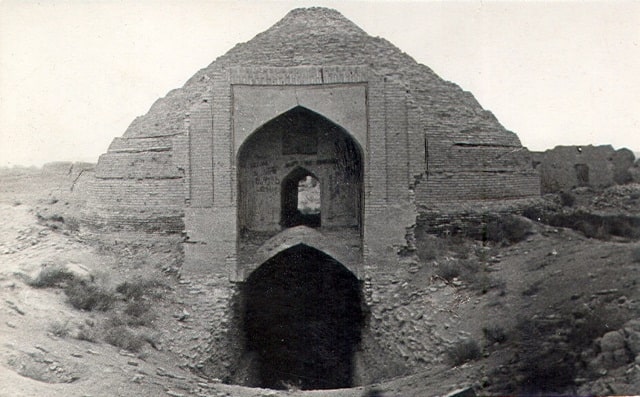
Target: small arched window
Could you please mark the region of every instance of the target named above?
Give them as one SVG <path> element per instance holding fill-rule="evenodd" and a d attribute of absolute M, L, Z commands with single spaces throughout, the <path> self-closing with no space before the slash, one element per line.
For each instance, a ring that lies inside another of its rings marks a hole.
<path fill-rule="evenodd" d="M 282 181 L 282 196 L 281 225 L 286 228 L 302 225 L 313 227 L 319 227 L 321 224 L 321 184 L 317 177 L 307 170 L 303 168 L 296 168 Z"/>

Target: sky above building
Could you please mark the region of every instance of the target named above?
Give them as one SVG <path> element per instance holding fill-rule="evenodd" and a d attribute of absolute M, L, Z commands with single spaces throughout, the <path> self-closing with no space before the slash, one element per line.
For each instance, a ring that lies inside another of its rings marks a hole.
<path fill-rule="evenodd" d="M 547 1 L 470 2 L 344 1 L 244 1 L 230 2 L 193 0 L 91 1 L 0 1 L 0 166 L 37 165 L 52 161 L 96 161 L 114 137 L 121 136 L 135 117 L 145 114 L 153 103 L 172 89 L 181 87 L 193 74 L 240 42 L 245 42 L 272 26 L 293 8 L 311 6 L 333 7 L 368 33 L 385 38 L 442 77 L 473 93 L 483 107 L 493 112 L 506 128 L 515 132 L 530 150 L 544 150 L 559 145 L 609 144 L 640 151 L 640 1 L 563 2 Z"/>

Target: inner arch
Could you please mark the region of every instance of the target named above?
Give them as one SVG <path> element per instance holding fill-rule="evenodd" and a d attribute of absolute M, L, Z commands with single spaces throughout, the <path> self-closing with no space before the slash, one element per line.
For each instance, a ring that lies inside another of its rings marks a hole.
<path fill-rule="evenodd" d="M 283 227 L 288 228 L 302 225 L 312 227 L 317 227 L 321 226 L 321 187 L 320 182 L 314 174 L 302 167 L 298 167 L 289 173 L 284 179 L 281 185 L 281 220 L 280 222 Z"/>

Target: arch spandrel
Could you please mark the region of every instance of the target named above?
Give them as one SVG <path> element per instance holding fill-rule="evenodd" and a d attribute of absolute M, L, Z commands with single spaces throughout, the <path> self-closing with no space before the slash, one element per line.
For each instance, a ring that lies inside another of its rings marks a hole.
<path fill-rule="evenodd" d="M 339 262 L 357 278 L 362 280 L 364 276 L 362 257 L 359 250 L 354 250 L 350 247 L 358 242 L 359 234 L 348 231 L 335 231 L 333 235 L 328 236 L 312 228 L 305 226 L 299 226 L 286 229 L 268 240 L 259 247 L 248 261 L 239 267 L 236 281 L 246 281 L 255 270 L 275 256 L 294 247 L 301 245 L 317 250 Z"/>
<path fill-rule="evenodd" d="M 367 133 L 366 84 L 346 84 L 345 85 L 301 86 L 253 86 L 237 85 L 233 86 L 233 125 L 234 153 L 237 157 L 241 147 L 250 136 L 271 120 L 297 107 L 303 107 L 323 117 L 346 130 L 358 144 L 366 156 Z"/>

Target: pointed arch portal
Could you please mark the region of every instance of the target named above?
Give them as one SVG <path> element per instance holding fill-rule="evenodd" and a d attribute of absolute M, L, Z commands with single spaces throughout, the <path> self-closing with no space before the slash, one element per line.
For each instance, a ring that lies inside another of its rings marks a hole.
<path fill-rule="evenodd" d="M 352 136 L 343 128 L 321 115 L 301 106 L 296 106 L 265 123 L 246 139 L 238 151 L 238 225 L 240 236 L 260 232 L 268 237 L 288 228 L 301 225 L 312 227 L 349 228 L 361 229 L 363 192 L 363 157 L 361 148 Z"/>
<path fill-rule="evenodd" d="M 324 389 L 350 387 L 353 380 L 354 354 L 360 342 L 364 319 L 360 283 L 353 274 L 333 258 L 313 248 L 300 244 L 283 251 L 270 259 L 253 272 L 244 285 L 244 318 L 245 352 L 256 357 L 257 384 L 262 387 L 281 389 L 290 384 L 304 389 Z"/>

